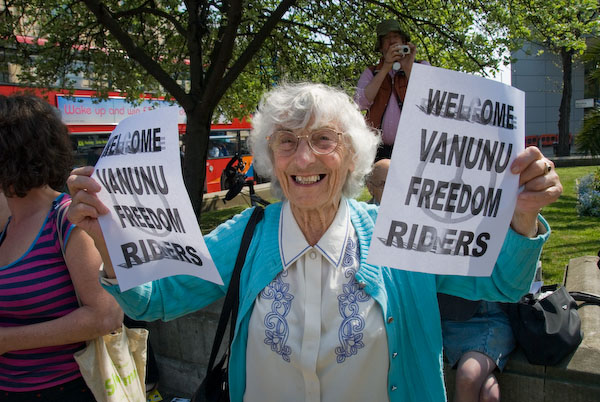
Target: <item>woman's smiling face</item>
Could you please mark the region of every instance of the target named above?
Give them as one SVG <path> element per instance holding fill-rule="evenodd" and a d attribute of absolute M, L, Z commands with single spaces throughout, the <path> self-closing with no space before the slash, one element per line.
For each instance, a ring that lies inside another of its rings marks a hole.
<path fill-rule="evenodd" d="M 338 146 L 330 154 L 317 154 L 312 151 L 306 137 L 301 138 L 296 149 L 292 154 L 284 156 L 273 150 L 274 169 L 285 196 L 293 208 L 303 211 L 317 209 L 324 213 L 329 207 L 337 210 L 347 176 L 354 168 L 352 153 L 342 133 L 339 137 Z M 308 129 L 294 132 L 298 135 L 310 134 Z M 325 126 L 337 130 L 334 125 Z"/>

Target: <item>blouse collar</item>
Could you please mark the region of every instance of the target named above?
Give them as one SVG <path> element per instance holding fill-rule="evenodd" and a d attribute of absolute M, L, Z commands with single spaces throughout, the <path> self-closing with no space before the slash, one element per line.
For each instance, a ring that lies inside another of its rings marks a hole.
<path fill-rule="evenodd" d="M 309 250 L 317 250 L 336 267 L 338 267 L 342 259 L 346 242 L 350 232 L 350 227 L 349 210 L 346 198 L 342 198 L 337 212 L 332 223 L 325 233 L 314 247 L 311 247 L 306 240 L 293 215 L 288 201 L 284 202 L 280 213 L 279 236 L 278 234 L 279 246 L 283 268 L 286 269 Z"/>

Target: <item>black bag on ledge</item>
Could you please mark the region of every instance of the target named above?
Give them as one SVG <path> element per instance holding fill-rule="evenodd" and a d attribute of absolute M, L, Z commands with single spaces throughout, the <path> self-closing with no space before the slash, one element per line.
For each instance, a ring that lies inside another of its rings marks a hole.
<path fill-rule="evenodd" d="M 568 292 L 564 287 L 556 285 L 543 286 L 537 295 L 527 294 L 517 303 L 507 304 L 507 310 L 515 338 L 530 363 L 540 365 L 555 365 L 568 355 L 576 350 L 583 339 L 583 333 L 575 299 L 595 304 L 600 304 L 599 296 L 581 292 Z"/>

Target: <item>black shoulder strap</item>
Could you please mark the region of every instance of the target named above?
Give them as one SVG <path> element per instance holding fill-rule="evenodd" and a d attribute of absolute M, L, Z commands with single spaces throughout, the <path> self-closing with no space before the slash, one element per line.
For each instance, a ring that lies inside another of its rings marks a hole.
<path fill-rule="evenodd" d="M 588 304 L 600 305 L 600 296 L 591 293 L 576 291 L 570 291 L 569 293 L 574 300 L 584 302 Z"/>
<path fill-rule="evenodd" d="M 208 366 L 208 372 L 212 369 L 222 342 L 227 325 L 231 320 L 231 325 L 228 350 L 230 349 L 233 340 L 235 323 L 236 323 L 239 304 L 239 287 L 241 271 L 245 261 L 248 248 L 252 238 L 255 226 L 262 218 L 264 214 L 264 208 L 256 206 L 248 222 L 244 232 L 229 286 L 224 302 L 213 344 Z"/>

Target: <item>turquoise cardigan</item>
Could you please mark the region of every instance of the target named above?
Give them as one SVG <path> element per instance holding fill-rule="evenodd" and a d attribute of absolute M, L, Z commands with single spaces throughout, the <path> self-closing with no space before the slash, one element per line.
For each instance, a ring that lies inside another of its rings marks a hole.
<path fill-rule="evenodd" d="M 388 389 L 390 401 L 425 401 L 438 402 L 446 399 L 443 377 L 441 326 L 436 294 L 440 292 L 475 300 L 516 301 L 529 289 L 542 247 L 549 234 L 548 224 L 540 217 L 548 233 L 529 240 L 509 229 L 494 271 L 490 277 L 475 277 L 432 275 L 370 265 L 365 263 L 377 213 L 376 206 L 349 200 L 350 214 L 360 245 L 361 264 L 356 279 L 381 307 L 386 325 L 389 353 Z M 169 277 L 120 293 L 117 286 L 105 287 L 119 302 L 127 314 L 137 320 L 171 320 L 207 306 L 225 294 L 232 272 L 244 229 L 251 213 L 250 208 L 218 227 L 204 239 L 226 286 L 221 286 L 190 276 Z M 229 369 L 231 401 L 242 401 L 246 383 L 246 351 L 249 323 L 255 299 L 283 268 L 280 260 L 278 234 L 281 202 L 266 207 L 264 219 L 257 225 L 247 256 L 240 283 L 240 305 Z"/>

